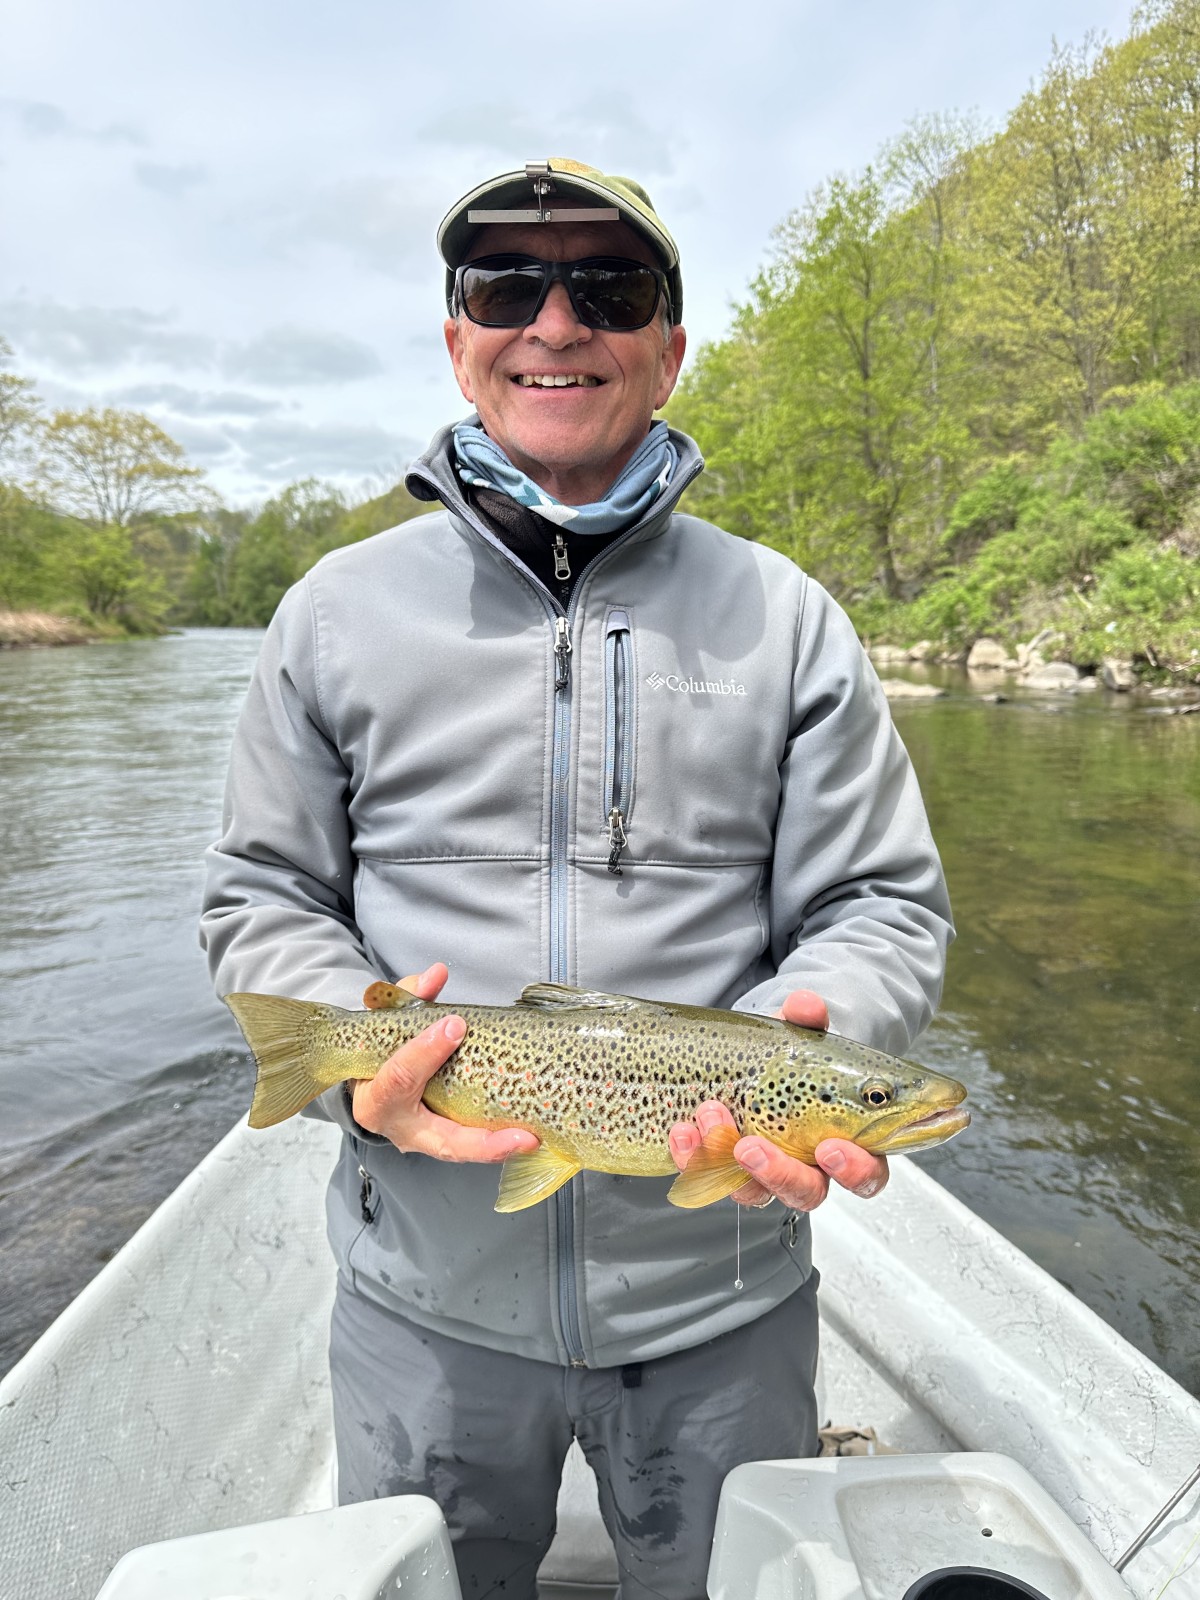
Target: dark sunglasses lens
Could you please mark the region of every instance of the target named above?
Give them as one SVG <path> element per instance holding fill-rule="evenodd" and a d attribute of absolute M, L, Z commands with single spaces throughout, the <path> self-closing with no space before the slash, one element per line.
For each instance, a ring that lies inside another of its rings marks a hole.
<path fill-rule="evenodd" d="M 520 327 L 532 320 L 544 284 L 544 274 L 538 263 L 525 266 L 490 267 L 470 265 L 463 270 L 460 288 L 463 306 L 470 319 L 485 326 L 502 327 Z"/>
<path fill-rule="evenodd" d="M 650 269 L 630 264 L 585 263 L 571 270 L 570 277 L 575 305 L 585 324 L 599 329 L 630 330 L 645 326 L 653 316 L 659 293 L 658 279 Z"/>

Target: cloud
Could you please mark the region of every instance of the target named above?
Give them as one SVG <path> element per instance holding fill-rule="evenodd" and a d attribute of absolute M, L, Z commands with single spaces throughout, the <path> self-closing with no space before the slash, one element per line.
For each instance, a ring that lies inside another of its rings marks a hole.
<path fill-rule="evenodd" d="M 504 166 L 517 171 L 529 160 L 584 152 L 588 162 L 609 171 L 631 171 L 640 176 L 665 176 L 673 172 L 674 162 L 668 135 L 647 123 L 630 93 L 620 91 L 593 96 L 569 108 L 553 107 L 540 117 L 498 103 L 473 105 L 465 114 L 461 107 L 440 114 L 424 125 L 417 137 L 447 146 L 504 153 Z"/>
<path fill-rule="evenodd" d="M 44 363 L 53 369 L 74 374 L 109 371 L 133 364 L 165 366 L 174 369 L 218 369 L 225 378 L 272 388 L 310 387 L 350 382 L 379 374 L 384 368 L 379 356 L 367 345 L 342 333 L 276 325 L 250 341 L 218 343 L 215 338 L 175 328 L 172 313 L 154 313 L 128 307 L 71 307 L 51 302 L 16 298 L 0 304 L 0 330 L 26 360 Z M 167 405 L 187 415 L 263 415 L 277 408 L 277 402 L 227 390 L 217 394 L 173 384 L 141 385 L 124 393 L 134 403 Z"/>
<path fill-rule="evenodd" d="M 204 167 L 193 165 L 166 165 L 149 162 L 137 162 L 134 170 L 139 181 L 146 187 L 158 193 L 174 198 L 181 195 L 194 186 L 206 180 L 207 175 Z"/>
<path fill-rule="evenodd" d="M 313 331 L 290 326 L 278 326 L 243 345 L 228 345 L 222 354 L 221 369 L 226 376 L 272 387 L 285 387 L 352 381 L 374 375 L 384 370 L 379 357 L 370 347 L 346 335 Z"/>
<path fill-rule="evenodd" d="M 212 391 L 186 388 L 178 384 L 165 383 L 161 384 L 138 384 L 120 391 L 116 397 L 119 402 L 126 405 L 160 407 L 178 416 L 191 417 L 260 417 L 281 410 L 282 402 L 232 390 Z"/>
<path fill-rule="evenodd" d="M 276 483 L 309 476 L 355 478 L 386 472 L 397 463 L 408 464 L 422 449 L 415 441 L 374 425 L 310 424 L 279 419 L 265 421 L 227 432 L 242 452 L 246 469 Z"/>
<path fill-rule="evenodd" d="M 233 454 L 235 446 L 228 429 L 189 422 L 178 423 L 172 422 L 166 430 L 185 450 L 189 457 L 198 458 L 209 465 L 215 462 L 227 462 Z"/>
<path fill-rule="evenodd" d="M 302 204 L 276 214 L 270 230 L 270 243 L 292 256 L 318 243 L 345 250 L 357 264 L 394 277 L 417 277 L 429 266 L 436 225 L 444 209 L 415 195 L 411 186 L 391 178 L 363 177 L 326 185 L 307 196 Z"/>
<path fill-rule="evenodd" d="M 145 312 L 135 308 L 69 307 L 46 301 L 34 302 L 22 298 L 0 303 L 0 327 L 25 357 L 40 360 L 60 369 L 75 372 L 111 368 L 138 360 L 175 366 L 209 366 L 215 358 L 215 340 L 171 328 L 172 314 Z"/>
<path fill-rule="evenodd" d="M 89 129 L 76 123 L 59 107 L 50 103 L 37 101 L 10 102 L 17 111 L 22 128 L 32 138 L 60 138 L 79 139 L 106 144 L 121 143 L 143 146 L 147 143 L 145 136 L 135 127 L 122 123 L 111 123 L 100 129 Z"/>

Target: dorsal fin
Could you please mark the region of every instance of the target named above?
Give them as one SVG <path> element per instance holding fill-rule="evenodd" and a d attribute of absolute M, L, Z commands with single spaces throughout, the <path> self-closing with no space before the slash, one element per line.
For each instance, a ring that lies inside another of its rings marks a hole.
<path fill-rule="evenodd" d="M 654 1002 L 629 996 L 552 983 L 539 983 L 526 986 L 521 992 L 518 1003 L 544 1010 L 573 1010 L 583 1008 L 627 1011 L 641 1009 L 664 1014 L 669 1008 Z"/>
<path fill-rule="evenodd" d="M 402 987 L 380 980 L 369 985 L 363 996 L 363 1006 L 367 1009 L 389 1009 L 425 1005 L 423 1000 Z"/>

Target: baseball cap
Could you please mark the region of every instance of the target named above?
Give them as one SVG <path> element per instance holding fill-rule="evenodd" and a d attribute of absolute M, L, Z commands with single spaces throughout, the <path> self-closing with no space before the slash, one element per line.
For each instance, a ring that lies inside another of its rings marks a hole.
<path fill-rule="evenodd" d="M 502 173 L 477 186 L 456 202 L 438 226 L 437 247 L 447 266 L 446 301 L 451 305 L 455 270 L 462 263 L 477 228 L 489 223 L 576 221 L 620 221 L 626 223 L 651 245 L 667 274 L 673 323 L 682 321 L 682 284 L 677 246 L 654 208 L 646 191 L 632 179 L 603 173 L 591 166 L 561 157 L 527 163 L 524 169 Z M 555 199 L 567 197 L 594 203 L 584 208 L 573 206 L 555 213 Z"/>

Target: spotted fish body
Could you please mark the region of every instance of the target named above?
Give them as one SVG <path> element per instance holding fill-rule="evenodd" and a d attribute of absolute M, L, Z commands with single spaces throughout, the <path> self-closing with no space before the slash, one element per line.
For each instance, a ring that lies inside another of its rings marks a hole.
<path fill-rule="evenodd" d="M 389 984 L 368 988 L 365 1012 L 248 993 L 226 997 L 256 1058 L 259 1073 L 249 1123 L 260 1128 L 282 1120 L 341 1080 L 371 1078 L 396 1049 L 444 1017 L 458 1014 L 469 1024 L 466 1039 L 425 1088 L 424 1101 L 433 1111 L 471 1127 L 529 1129 L 542 1141 L 538 1149 L 506 1160 L 496 1209 L 511 1212 L 545 1199 L 580 1169 L 642 1177 L 675 1173 L 667 1142 L 672 1125 L 691 1119 L 700 1102 L 715 1099 L 728 1106 L 738 1130 L 713 1130 L 668 1195 L 678 1206 L 700 1206 L 723 1197 L 748 1180 L 731 1149 L 743 1134 L 761 1134 L 794 1157 L 812 1164 L 816 1145 L 830 1137 L 849 1139 L 875 1153 L 940 1144 L 969 1123 L 964 1087 L 955 1081 L 839 1036 L 801 1028 L 771 1018 L 541 984 L 526 988 L 515 1006 L 450 1006 L 422 1001 Z"/>

